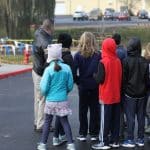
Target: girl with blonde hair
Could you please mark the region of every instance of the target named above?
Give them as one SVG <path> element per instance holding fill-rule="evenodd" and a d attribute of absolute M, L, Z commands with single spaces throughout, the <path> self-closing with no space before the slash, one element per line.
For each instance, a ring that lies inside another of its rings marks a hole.
<path fill-rule="evenodd" d="M 100 54 L 98 51 L 98 49 L 95 36 L 90 32 L 84 32 L 81 36 L 80 38 L 79 45 L 78 44 L 79 51 L 75 54 L 74 59 L 74 71 L 73 69 L 75 83 L 78 85 L 79 97 L 79 120 L 80 124 L 79 131 L 79 136 L 76 138 L 81 141 L 86 141 L 87 135 L 89 133 L 91 137 L 91 140 L 97 140 L 99 132 L 99 112 L 98 93 L 98 85 L 94 79 L 93 74 L 97 72 L 98 65 L 100 60 Z M 89 122 L 87 115 L 89 109 L 90 115 L 90 117 Z"/>
<path fill-rule="evenodd" d="M 85 32 L 81 35 L 78 47 L 80 52 L 82 53 L 80 54 L 87 58 L 88 57 L 92 56 L 94 53 L 95 52 L 97 51 L 97 46 L 96 39 L 94 35 L 95 34 L 93 34 L 90 32 Z"/>

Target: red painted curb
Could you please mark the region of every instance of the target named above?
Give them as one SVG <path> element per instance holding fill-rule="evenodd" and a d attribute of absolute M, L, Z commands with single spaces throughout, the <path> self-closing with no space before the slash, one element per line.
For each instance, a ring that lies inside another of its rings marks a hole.
<path fill-rule="evenodd" d="M 24 69 L 17 71 L 15 71 L 7 73 L 0 74 L 0 79 L 8 78 L 8 77 L 12 76 L 16 76 L 16 75 L 28 72 L 32 71 L 32 68 L 26 68 L 28 69 Z"/>

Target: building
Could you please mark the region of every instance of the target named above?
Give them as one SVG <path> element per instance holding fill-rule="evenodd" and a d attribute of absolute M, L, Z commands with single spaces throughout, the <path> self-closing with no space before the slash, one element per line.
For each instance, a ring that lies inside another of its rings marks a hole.
<path fill-rule="evenodd" d="M 150 0 L 56 0 L 55 14 L 58 15 L 71 15 L 77 10 L 85 10 L 83 11 L 88 12 L 94 8 L 100 8 L 104 13 L 105 8 L 112 8 L 116 10 L 116 11 L 120 11 L 121 8 L 128 8 L 135 14 L 141 9 L 145 9 L 150 11 Z"/>

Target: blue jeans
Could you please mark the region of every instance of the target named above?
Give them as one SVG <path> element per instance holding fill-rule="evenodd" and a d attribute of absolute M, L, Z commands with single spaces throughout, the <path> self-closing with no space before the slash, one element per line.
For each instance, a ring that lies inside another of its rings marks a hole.
<path fill-rule="evenodd" d="M 145 118 L 145 97 L 139 99 L 135 98 L 130 98 L 132 97 L 125 96 L 124 104 L 124 108 L 127 120 L 127 138 L 131 140 L 134 140 L 134 136 L 135 120 L 135 116 L 137 116 L 138 128 L 138 138 L 142 139 L 144 138 L 144 134 Z"/>

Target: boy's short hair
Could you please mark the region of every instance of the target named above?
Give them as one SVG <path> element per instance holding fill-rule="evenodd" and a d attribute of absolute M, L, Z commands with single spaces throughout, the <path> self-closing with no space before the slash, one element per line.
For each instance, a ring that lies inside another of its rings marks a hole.
<path fill-rule="evenodd" d="M 72 43 L 72 39 L 71 35 L 70 35 L 66 33 L 62 33 L 60 34 L 59 34 L 57 42 L 62 44 L 62 48 L 70 48 Z"/>
<path fill-rule="evenodd" d="M 112 35 L 112 37 L 115 41 L 118 46 L 121 42 L 121 35 L 117 33 L 116 33 Z"/>

